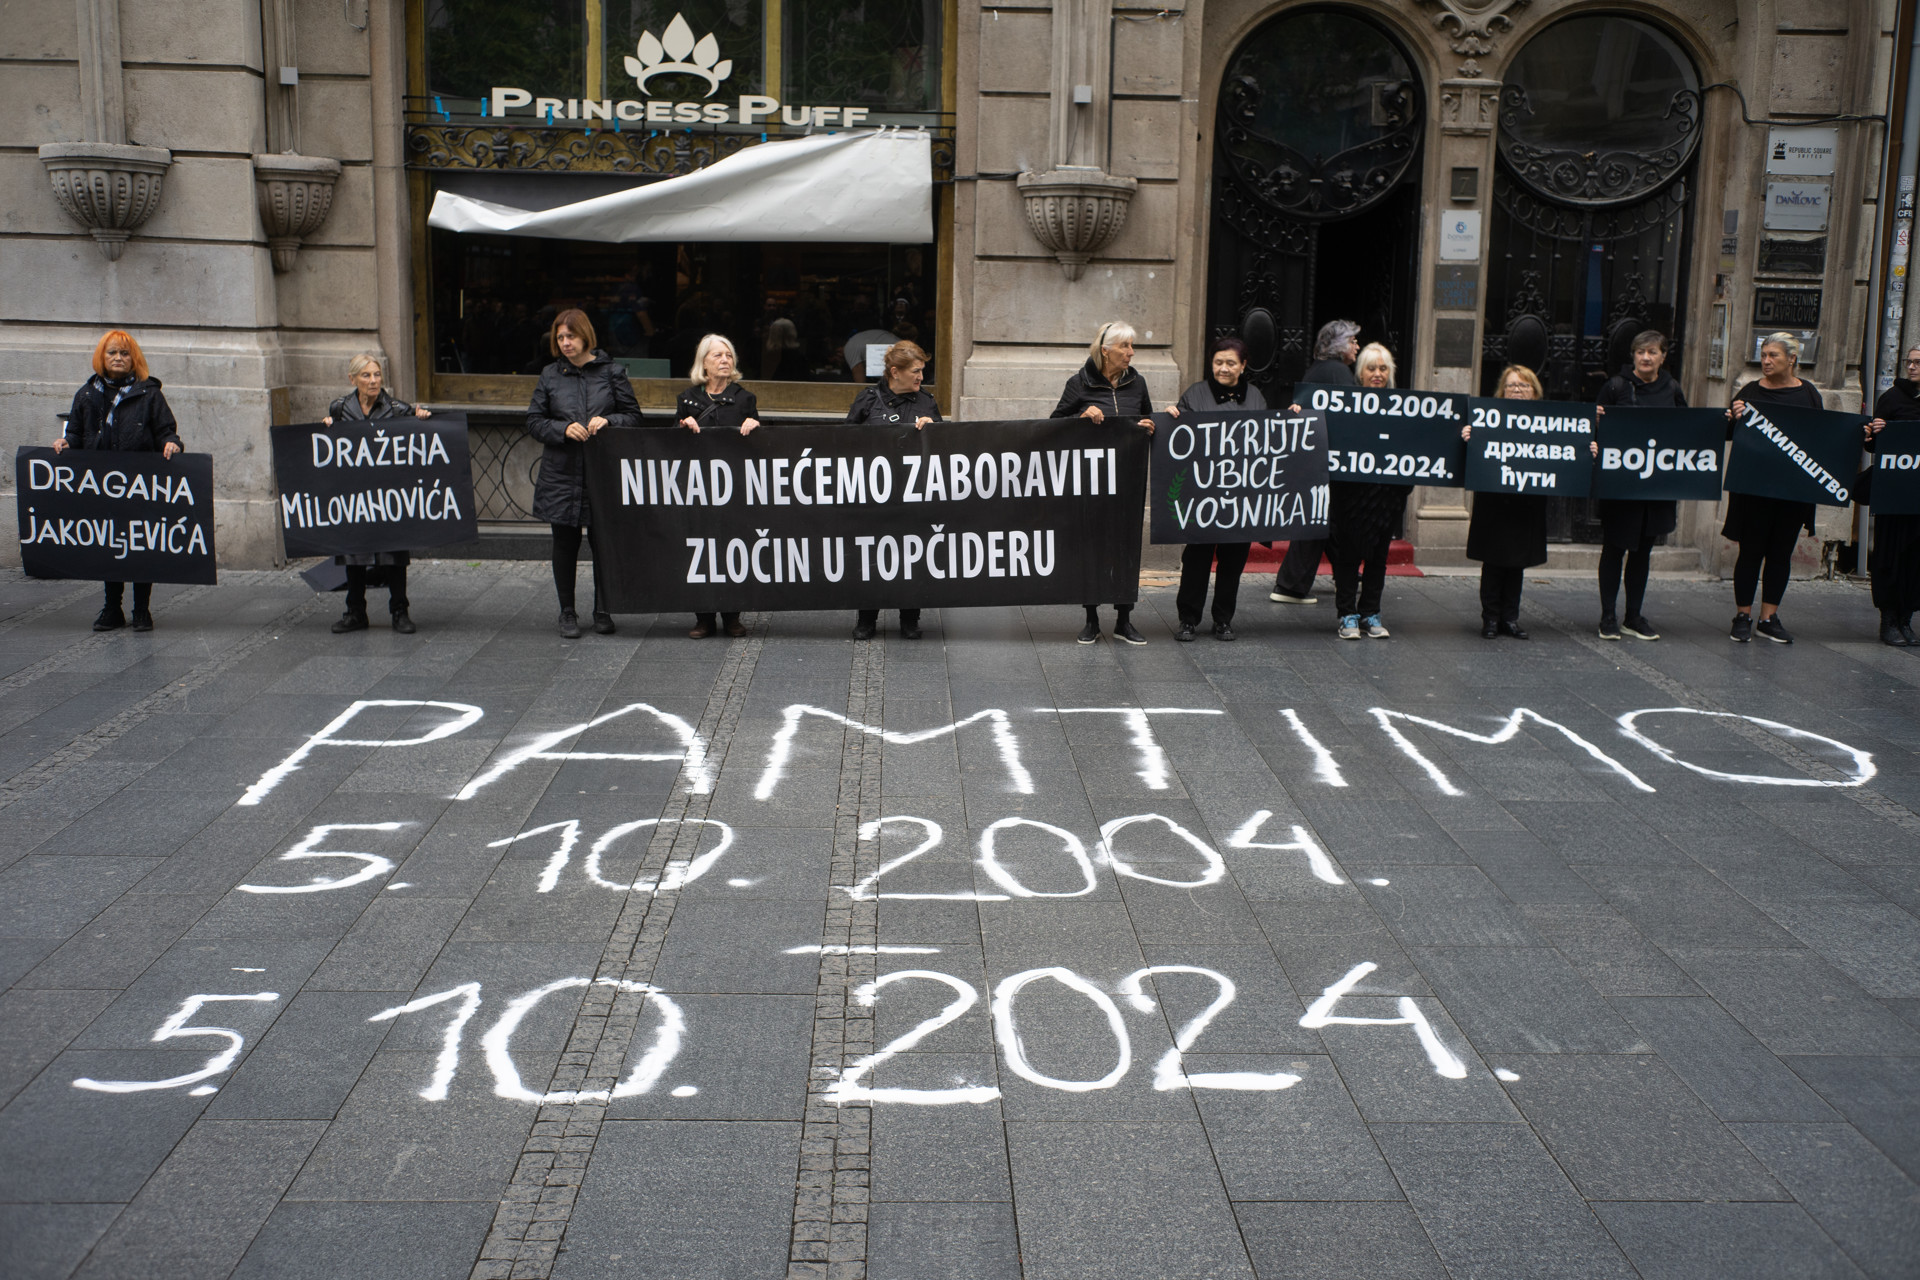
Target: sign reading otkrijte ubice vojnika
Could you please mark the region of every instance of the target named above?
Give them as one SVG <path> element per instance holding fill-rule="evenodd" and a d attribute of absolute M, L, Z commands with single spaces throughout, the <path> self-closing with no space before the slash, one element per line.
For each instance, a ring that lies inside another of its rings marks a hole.
<path fill-rule="evenodd" d="M 23 567 L 28 576 L 104 581 L 215 584 L 212 455 L 183 453 L 167 460 L 158 452 L 127 453 L 25 446 L 16 453 L 17 512 Z"/>
<path fill-rule="evenodd" d="M 1468 399 L 1469 424 L 1472 429 L 1465 455 L 1465 487 L 1471 491 L 1539 494 L 1557 497 L 1588 497 L 1593 467 L 1590 445 L 1593 435 L 1594 405 L 1588 404 L 1481 398 Z"/>
<path fill-rule="evenodd" d="M 1327 422 L 1329 471 L 1331 480 L 1461 488 L 1464 445 L 1459 433 L 1467 418 L 1467 396 L 1459 394 L 1302 384 L 1295 384 L 1294 399 L 1306 410 L 1324 413 Z"/>
<path fill-rule="evenodd" d="M 1042 421 L 937 423 L 924 428 L 765 425 L 744 438 L 736 429 L 602 430 L 588 446 L 587 486 L 602 584 L 613 611 L 785 610 L 1129 602 L 1137 599 L 1141 509 L 1147 473 L 1148 433 L 1137 426 L 1074 418 Z"/>
<path fill-rule="evenodd" d="M 1213 411 L 1155 416 L 1150 485 L 1151 539 L 1155 544 L 1265 541 L 1324 537 L 1329 508 L 1325 425 L 1319 413 Z"/>
<path fill-rule="evenodd" d="M 1864 438 L 1861 427 L 1867 420 L 1861 415 L 1775 405 L 1747 404 L 1745 413 L 1735 421 L 1725 486 L 1731 492 L 1837 506 L 1849 506 Z"/>
<path fill-rule="evenodd" d="M 359 554 L 418 549 L 471 541 L 478 537 L 465 415 L 436 414 L 429 418 L 341 419 L 329 427 L 318 423 L 271 427 L 279 515 L 288 556 Z"/>
<path fill-rule="evenodd" d="M 1721 462 L 1726 433 L 1725 411 L 1716 409 L 1678 409 L 1611 406 L 1595 420 L 1595 438 L 1600 453 L 1594 467 L 1591 496 L 1600 499 L 1681 500 L 1717 500 L 1721 491 Z"/>
<path fill-rule="evenodd" d="M 1885 426 L 1877 440 L 1877 451 L 1871 458 L 1871 509 L 1875 515 L 1920 515 L 1920 422 L 1896 421 Z"/>

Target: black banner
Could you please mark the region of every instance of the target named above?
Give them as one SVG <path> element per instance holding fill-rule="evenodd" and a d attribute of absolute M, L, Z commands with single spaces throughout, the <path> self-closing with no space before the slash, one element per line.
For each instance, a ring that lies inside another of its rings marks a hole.
<path fill-rule="evenodd" d="M 1595 441 L 1601 450 L 1593 471 L 1591 497 L 1602 499 L 1678 500 L 1717 500 L 1721 491 L 1721 464 L 1727 426 L 1724 411 L 1713 409 L 1674 409 L 1609 406 L 1595 421 Z"/>
<path fill-rule="evenodd" d="M 1878 437 L 1878 452 L 1871 457 L 1871 508 L 1874 515 L 1920 515 L 1920 422 L 1896 421 L 1887 423 Z"/>
<path fill-rule="evenodd" d="M 279 515 L 288 556 L 361 554 L 426 548 L 475 540 L 478 536 L 465 415 L 454 413 L 420 419 L 412 417 L 340 420 L 330 427 L 317 423 L 271 427 Z"/>
<path fill-rule="evenodd" d="M 1155 416 L 1150 488 L 1151 538 L 1152 543 L 1243 542 L 1325 537 L 1328 514 L 1328 475 L 1324 425 L 1319 414 L 1289 415 L 1275 412 L 1213 411 Z"/>
<path fill-rule="evenodd" d="M 1588 496 L 1593 470 L 1591 451 L 1595 405 L 1587 404 L 1471 397 L 1467 402 L 1472 433 L 1466 449 L 1464 470 L 1465 486 L 1469 491 L 1539 494 L 1552 497 L 1575 498 Z"/>
<path fill-rule="evenodd" d="M 102 581 L 210 584 L 216 583 L 212 455 L 182 453 L 169 460 L 156 452 L 127 453 L 23 446 L 16 453 L 17 512 L 23 567 L 28 576 Z"/>
<path fill-rule="evenodd" d="M 1459 431 L 1466 421 L 1468 396 L 1458 394 L 1326 386 L 1302 383 L 1294 387 L 1295 400 L 1306 410 L 1324 413 L 1329 431 L 1328 467 L 1332 479 L 1457 488 L 1462 486 L 1464 444 Z"/>
<path fill-rule="evenodd" d="M 1863 445 L 1864 416 L 1803 408 L 1748 403 L 1744 414 L 1735 423 L 1726 481 L 1728 491 L 1795 501 L 1841 506 L 1849 505 Z"/>
<path fill-rule="evenodd" d="M 747 437 L 731 429 L 651 428 L 601 431 L 589 444 L 587 478 L 596 555 L 602 559 L 602 583 L 613 611 L 774 610 L 1131 603 L 1138 595 L 1141 511 L 1147 473 L 1148 435 L 1136 426 L 1072 418 L 1021 422 L 951 422 L 926 426 L 763 426 Z"/>

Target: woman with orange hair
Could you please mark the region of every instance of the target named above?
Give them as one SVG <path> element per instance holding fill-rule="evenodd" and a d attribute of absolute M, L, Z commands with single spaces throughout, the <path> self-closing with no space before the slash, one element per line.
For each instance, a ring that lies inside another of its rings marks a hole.
<path fill-rule="evenodd" d="M 92 361 L 94 375 L 76 392 L 62 437 L 52 444 L 57 453 L 68 448 L 129 452 L 159 452 L 168 460 L 183 451 L 175 418 L 162 393 L 160 380 L 150 376 L 147 362 L 136 340 L 123 329 L 105 332 L 96 345 Z M 105 582 L 103 608 L 93 625 L 94 632 L 110 631 L 128 625 L 122 605 L 124 582 Z M 150 606 L 152 583 L 133 583 L 132 629 L 139 633 L 153 630 Z"/>

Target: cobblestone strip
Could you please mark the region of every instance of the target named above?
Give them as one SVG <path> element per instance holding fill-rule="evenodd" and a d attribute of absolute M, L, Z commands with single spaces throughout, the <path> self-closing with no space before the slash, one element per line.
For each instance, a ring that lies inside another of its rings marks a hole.
<path fill-rule="evenodd" d="M 542 1104 L 469 1280 L 547 1280 L 554 1266 L 605 1117 L 607 1100 Z M 620 990 L 617 983 L 650 983 L 679 895 L 677 890 L 629 893 L 596 969 L 596 981 L 586 991 L 547 1091 L 607 1095 L 615 1086 L 637 1029 L 653 1021 L 645 1011 L 646 993 Z M 721 773 L 765 639 L 767 617 L 749 615 L 750 636 L 733 643 L 713 685 L 697 730 L 708 745 L 708 763 L 716 779 Z M 713 794 L 690 794 L 684 769 L 651 837 L 636 882 L 657 882 L 670 869 L 686 866 L 697 853 Z"/>
<path fill-rule="evenodd" d="M 331 597 L 316 597 L 301 602 L 199 666 L 84 733 L 0 785 L 0 810 L 53 781 L 62 771 L 82 763 L 157 712 L 202 688 L 266 645 L 278 639 L 280 633 L 323 606 Z"/>
<path fill-rule="evenodd" d="M 1727 707 L 1703 695 L 1628 651 L 1628 642 L 1599 640 L 1590 628 L 1582 628 L 1546 608 L 1530 603 L 1527 610 L 1579 644 L 1666 693 L 1678 705 L 1696 710 L 1732 714 Z M 1829 782 L 1848 781 L 1851 776 L 1796 746 L 1792 742 L 1740 717 L 1724 722 L 1731 732 L 1810 776 Z M 1880 818 L 1920 836 L 1920 815 L 1887 796 L 1864 786 L 1834 788 Z"/>
<path fill-rule="evenodd" d="M 8 692 L 28 686 L 47 674 L 74 665 L 97 649 L 124 638 L 119 631 L 88 634 L 61 647 L 59 651 L 0 680 L 0 692 Z M 167 598 L 153 611 L 164 615 L 165 610 L 191 601 L 214 588 L 205 584 L 188 588 Z M 34 615 L 47 613 L 73 602 L 81 596 L 99 593 L 93 589 L 48 602 L 9 621 L 9 625 L 17 625 Z"/>
<path fill-rule="evenodd" d="M 793 1218 L 788 1280 L 865 1280 L 870 1176 L 871 1106 L 833 1104 L 825 1095 L 849 1063 L 874 1051 L 872 1010 L 854 1002 L 853 991 L 876 975 L 877 903 L 833 896 L 828 903 L 823 931 L 805 1115 Z M 881 740 L 850 727 L 844 731 L 830 885 L 849 889 L 877 865 L 877 841 L 860 841 L 861 825 L 880 816 Z M 855 644 L 846 715 L 854 722 L 882 723 L 885 646 L 879 642 Z"/>

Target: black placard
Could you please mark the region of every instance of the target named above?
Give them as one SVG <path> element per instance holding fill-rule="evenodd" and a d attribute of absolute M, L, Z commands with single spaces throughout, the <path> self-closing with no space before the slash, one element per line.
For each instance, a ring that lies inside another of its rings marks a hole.
<path fill-rule="evenodd" d="M 1595 421 L 1595 441 L 1601 449 L 1594 467 L 1590 496 L 1601 499 L 1674 500 L 1717 500 L 1721 491 L 1722 457 L 1726 431 L 1725 411 L 1712 409 L 1637 408 L 1629 406 L 1610 406 Z"/>
<path fill-rule="evenodd" d="M 1875 515 L 1920 515 L 1920 422 L 1890 422 L 1877 437 L 1878 451 L 1872 456 L 1871 509 Z"/>
<path fill-rule="evenodd" d="M 180 454 L 169 460 L 154 452 L 127 453 L 23 446 L 16 453 L 17 512 L 23 567 L 28 576 L 102 581 L 210 584 L 216 583 L 212 456 L 205 454 Z"/>
<path fill-rule="evenodd" d="M 1465 422 L 1468 397 L 1458 394 L 1297 384 L 1294 397 L 1304 408 L 1325 412 L 1329 435 L 1329 471 L 1331 479 L 1461 488 L 1464 445 L 1459 432 Z"/>
<path fill-rule="evenodd" d="M 1735 422 L 1725 486 L 1731 492 L 1839 506 L 1849 505 L 1863 442 L 1863 416 L 1820 410 L 1748 403 L 1745 414 Z"/>
<path fill-rule="evenodd" d="M 1075 419 L 935 423 L 918 432 L 910 426 L 764 425 L 747 437 L 732 429 L 662 428 L 602 431 L 588 446 L 587 482 L 602 583 L 613 611 L 775 610 L 1129 603 L 1137 599 L 1142 505 L 1148 469 L 1148 434 L 1138 426 Z"/>
<path fill-rule="evenodd" d="M 1329 498 L 1325 426 L 1318 414 L 1212 411 L 1178 416 L 1156 415 L 1149 491 L 1151 542 L 1158 544 L 1265 541 L 1325 537 Z"/>
<path fill-rule="evenodd" d="M 422 419 L 407 417 L 274 426 L 271 431 L 279 517 L 288 556 L 363 554 L 426 548 L 475 540 L 478 536 L 465 414 L 449 413 Z"/>
<path fill-rule="evenodd" d="M 1465 488 L 1477 492 L 1532 493 L 1553 497 L 1576 498 L 1589 495 L 1593 466 L 1590 448 L 1595 405 L 1579 403 L 1476 398 L 1467 401 L 1472 434 L 1467 446 L 1464 466 Z"/>

